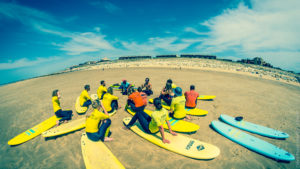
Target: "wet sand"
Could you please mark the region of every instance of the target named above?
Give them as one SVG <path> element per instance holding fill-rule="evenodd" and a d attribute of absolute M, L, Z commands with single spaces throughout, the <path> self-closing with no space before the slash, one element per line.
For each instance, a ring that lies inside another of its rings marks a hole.
<path fill-rule="evenodd" d="M 194 134 L 187 136 L 218 146 L 222 153 L 216 158 L 208 161 L 191 159 L 163 149 L 147 141 L 130 131 L 122 130 L 122 119 L 130 115 L 123 110 L 127 97 L 122 95 L 116 90 L 114 94 L 120 98 L 119 102 L 122 107 L 112 118 L 112 124 L 111 129 L 114 142 L 105 143 L 113 153 L 126 168 L 148 169 L 157 168 L 246 168 L 300 168 L 299 158 L 300 147 L 299 138 L 300 128 L 299 124 L 300 98 L 300 87 L 275 81 L 232 73 L 197 70 L 154 68 L 123 68 L 119 69 L 91 70 L 73 72 L 37 78 L 11 84 L 0 87 L 1 109 L 0 117 L 1 121 L 0 126 L 1 137 L 0 142 L 1 153 L 0 168 L 85 168 L 81 150 L 80 140 L 83 129 L 54 139 L 46 140 L 40 136 L 20 145 L 13 147 L 7 146 L 7 141 L 24 131 L 54 115 L 51 100 L 52 90 L 59 89 L 62 96 L 61 103 L 62 109 L 73 109 L 73 120 L 84 116 L 76 114 L 74 106 L 76 98 L 81 92 L 85 84 L 91 84 L 91 94 L 96 93 L 100 80 L 105 80 L 108 85 L 121 82 L 124 78 L 137 86 L 144 82 L 145 77 L 149 77 L 154 89 L 154 95 L 148 98 L 158 97 L 160 91 L 168 78 L 171 78 L 176 85 L 182 87 L 183 91 L 189 90 L 189 84 L 194 84 L 200 95 L 214 95 L 218 96 L 212 101 L 199 101 L 197 107 L 209 111 L 208 115 L 204 117 L 198 117 L 192 116 L 191 122 L 200 125 L 200 129 Z M 291 136 L 285 140 L 272 139 L 252 134 L 291 153 L 296 157 L 296 161 L 289 163 L 280 163 L 249 150 L 227 139 L 211 129 L 209 125 L 212 120 L 217 120 L 220 114 L 225 114 L 233 116 L 243 116 L 245 120 L 283 131 Z M 154 110 L 153 106 L 149 104 L 146 108 Z"/>

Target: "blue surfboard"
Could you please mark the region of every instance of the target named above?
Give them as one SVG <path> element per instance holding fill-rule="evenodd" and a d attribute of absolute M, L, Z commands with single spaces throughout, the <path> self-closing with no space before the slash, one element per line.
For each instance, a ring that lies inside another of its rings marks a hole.
<path fill-rule="evenodd" d="M 279 161 L 291 161 L 295 160 L 295 157 L 291 154 L 284 150 L 279 148 L 274 145 L 267 142 L 258 138 L 248 134 L 238 129 L 232 127 L 224 123 L 217 121 L 212 121 L 211 124 L 214 129 L 222 135 L 231 140 L 251 150 L 271 158 L 276 160 Z"/>
<path fill-rule="evenodd" d="M 276 138 L 281 139 L 288 138 L 289 136 L 288 134 L 277 130 L 259 125 L 242 120 L 240 121 L 235 120 L 235 118 L 227 115 L 221 114 L 220 117 L 220 119 L 226 123 L 243 130 L 253 133 L 268 137 L 272 138 Z"/>

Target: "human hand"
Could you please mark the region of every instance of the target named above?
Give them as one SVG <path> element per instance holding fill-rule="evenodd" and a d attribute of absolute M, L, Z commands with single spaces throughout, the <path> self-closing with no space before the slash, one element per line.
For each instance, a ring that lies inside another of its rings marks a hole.
<path fill-rule="evenodd" d="M 169 145 L 170 141 L 166 139 L 161 140 L 164 142 L 162 143 L 168 143 Z"/>
<path fill-rule="evenodd" d="M 173 136 L 177 136 L 177 133 L 172 131 L 171 133 Z"/>

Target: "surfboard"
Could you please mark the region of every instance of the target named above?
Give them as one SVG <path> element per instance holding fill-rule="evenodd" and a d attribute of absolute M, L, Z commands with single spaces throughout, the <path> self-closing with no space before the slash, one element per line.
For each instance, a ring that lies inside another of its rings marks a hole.
<path fill-rule="evenodd" d="M 177 120 L 172 118 L 169 120 L 171 127 L 171 129 L 174 131 L 185 133 L 189 133 L 197 131 L 200 127 L 196 124 L 187 121 L 181 120 Z M 132 111 L 132 109 L 127 107 L 126 110 L 129 114 L 134 115 L 135 115 L 135 112 Z M 145 108 L 144 112 L 151 116 L 152 112 L 153 111 L 147 110 Z M 166 129 L 168 129 L 168 126 L 166 122 L 163 126 Z"/>
<path fill-rule="evenodd" d="M 39 135 L 43 132 L 51 128 L 56 125 L 56 121 L 60 119 L 61 118 L 57 118 L 55 115 L 37 125 L 33 127 L 18 135 L 12 139 L 8 141 L 8 145 L 17 145 L 25 142 L 30 140 L 35 137 Z"/>
<path fill-rule="evenodd" d="M 83 128 L 85 128 L 86 124 L 86 117 L 82 118 L 70 121 L 70 122 L 62 124 L 59 126 L 44 132 L 42 134 L 43 137 L 51 137 L 60 135 L 69 133 L 74 131 L 79 130 Z M 114 115 L 117 111 L 116 110 L 111 113 L 109 113 L 109 115 L 110 117 Z"/>
<path fill-rule="evenodd" d="M 170 143 L 169 144 L 165 143 L 162 142 L 160 131 L 155 134 L 151 134 L 145 133 L 139 123 L 135 123 L 130 129 L 135 133 L 140 136 L 149 141 L 163 148 L 176 153 L 192 158 L 197 159 L 212 159 L 216 157 L 220 154 L 220 152 L 219 148 L 211 144 L 207 143 L 187 137 L 183 135 L 177 133 L 177 136 L 173 136 L 173 135 L 167 132 L 164 132 L 165 136 L 166 139 L 170 141 Z M 132 117 L 128 117 L 123 119 L 123 123 L 127 125 L 130 121 Z"/>
<path fill-rule="evenodd" d="M 125 169 L 125 168 L 121 163 L 105 145 L 102 141 L 98 141 L 96 142 L 92 141 L 87 137 L 86 133 L 83 133 L 81 139 L 81 146 L 83 157 L 85 163 L 86 169 Z"/>
<path fill-rule="evenodd" d="M 80 100 L 79 102 L 80 98 L 81 97 L 77 97 L 75 105 L 75 109 L 78 114 L 83 114 L 89 109 L 86 107 L 81 107 L 80 104 Z"/>
<path fill-rule="evenodd" d="M 111 86 L 114 90 L 121 91 L 123 89 L 118 88 L 121 86 L 119 85 L 111 85 L 110 88 Z M 137 88 L 133 86 L 136 86 L 134 85 L 131 86 L 134 87 L 135 90 L 137 90 Z"/>
<path fill-rule="evenodd" d="M 208 111 L 196 108 L 194 109 L 190 109 L 184 108 L 187 110 L 186 114 L 191 115 L 198 116 L 202 116 L 207 114 L 208 112 Z M 170 110 L 170 106 L 168 106 L 162 99 L 162 107 L 168 110 Z M 149 99 L 149 102 L 153 104 L 153 99 Z"/>
<path fill-rule="evenodd" d="M 286 151 L 267 142 L 258 138 L 248 134 L 238 129 L 232 127 L 224 123 L 217 121 L 212 121 L 211 124 L 214 129 L 222 135 L 231 140 L 251 150 L 263 155 L 279 161 L 291 161 L 295 160 L 295 157 L 291 154 Z"/>
<path fill-rule="evenodd" d="M 164 108 L 168 110 L 170 110 L 170 106 L 168 106 L 166 102 L 163 100 L 161 100 L 162 106 Z M 148 99 L 149 103 L 153 104 L 153 99 L 149 99 L 149 101 Z"/>
<path fill-rule="evenodd" d="M 268 137 L 272 138 L 276 138 L 281 139 L 288 138 L 289 136 L 288 134 L 271 128 L 266 127 L 256 124 L 248 122 L 244 120 L 240 121 L 236 121 L 235 118 L 224 114 L 221 114 L 220 117 L 221 120 L 228 124 L 243 130 L 257 134 Z"/>
<path fill-rule="evenodd" d="M 203 116 L 208 114 L 208 111 L 196 108 L 192 109 L 185 108 L 187 112 L 188 115 L 201 116 Z"/>
<path fill-rule="evenodd" d="M 196 99 L 201 100 L 212 100 L 217 96 L 211 95 L 201 95 Z"/>

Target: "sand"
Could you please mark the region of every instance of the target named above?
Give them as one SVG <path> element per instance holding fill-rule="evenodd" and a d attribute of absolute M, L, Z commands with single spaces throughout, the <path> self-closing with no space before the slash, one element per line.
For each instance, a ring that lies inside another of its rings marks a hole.
<path fill-rule="evenodd" d="M 136 85 L 141 85 L 144 81 L 145 77 L 149 77 L 153 85 L 154 95 L 149 98 L 156 97 L 168 78 L 172 78 L 175 84 L 182 87 L 184 91 L 188 90 L 190 84 L 194 84 L 201 95 L 214 95 L 218 96 L 212 101 L 199 101 L 197 107 L 209 111 L 208 115 L 204 117 L 197 117 L 193 116 L 191 122 L 201 125 L 197 133 L 186 136 L 219 146 L 221 153 L 217 158 L 208 161 L 191 159 L 163 149 L 143 139 L 129 130 L 122 130 L 122 119 L 130 115 L 123 110 L 127 98 L 116 91 L 113 93 L 119 97 L 122 108 L 113 116 L 111 129 L 114 142 L 105 143 L 107 146 L 126 168 L 148 169 L 159 168 L 229 168 L 300 168 L 299 157 L 299 133 L 300 87 L 276 81 L 230 73 L 201 70 L 150 68 L 121 68 L 119 69 L 91 70 L 73 72 L 27 80 L 0 87 L 1 109 L 0 117 L 1 121 L 0 126 L 1 137 L 0 142 L 1 153 L 0 168 L 85 168 L 81 151 L 80 138 L 85 129 L 46 141 L 41 135 L 23 144 L 13 147 L 7 146 L 7 141 L 20 133 L 50 117 L 54 114 L 52 109 L 51 96 L 52 90 L 59 89 L 62 95 L 61 103 L 62 109 L 72 109 L 74 114 L 73 119 L 82 118 L 75 112 L 74 103 L 86 83 L 91 85 L 91 94 L 96 92 L 100 80 L 105 80 L 108 85 L 119 82 L 125 78 Z M 280 163 L 249 150 L 227 139 L 211 129 L 209 125 L 212 120 L 217 120 L 220 114 L 225 114 L 233 116 L 243 116 L 246 120 L 280 130 L 289 134 L 290 138 L 283 140 L 278 140 L 255 135 L 255 136 L 286 150 L 296 156 L 296 161 L 289 163 Z M 154 109 L 152 105 L 148 105 L 147 109 Z"/>

